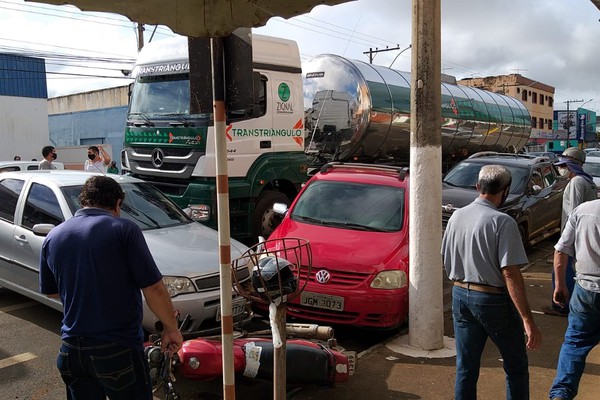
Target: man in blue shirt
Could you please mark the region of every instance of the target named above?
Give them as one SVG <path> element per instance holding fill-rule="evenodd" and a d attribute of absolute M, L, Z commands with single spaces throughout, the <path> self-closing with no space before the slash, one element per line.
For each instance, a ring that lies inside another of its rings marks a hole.
<path fill-rule="evenodd" d="M 519 266 L 529 263 L 514 218 L 498 210 L 508 195 L 511 183 L 511 174 L 505 167 L 497 165 L 486 165 L 481 168 L 478 178 L 477 189 L 481 194 L 472 203 L 454 212 L 447 225 L 442 242 L 442 255 L 448 278 L 454 281 L 452 304 L 453 322 L 457 355 L 456 366 L 455 399 L 476 400 L 481 355 L 489 336 L 501 353 L 507 383 L 506 400 L 529 400 L 529 382 L 527 349 L 537 349 L 541 345 L 542 335 L 534 321 L 526 296 L 524 283 Z"/>
<path fill-rule="evenodd" d="M 87 180 L 79 197 L 82 208 L 76 212 L 75 216 L 56 227 L 47 236 L 42 247 L 40 266 L 40 291 L 50 297 L 60 297 L 64 310 L 63 324 L 61 330 L 62 344 L 57 361 L 58 368 L 66 385 L 68 399 L 104 400 L 108 396 L 111 400 L 152 399 L 149 369 L 143 350 L 143 332 L 141 324 L 143 314 L 142 291 L 149 307 L 163 323 L 162 349 L 173 354 L 182 346 L 182 336 L 178 329 L 170 297 L 162 281 L 162 277 L 151 255 L 140 228 L 135 223 L 118 217 L 124 194 L 119 184 L 111 178 L 104 176 L 94 176 Z"/>

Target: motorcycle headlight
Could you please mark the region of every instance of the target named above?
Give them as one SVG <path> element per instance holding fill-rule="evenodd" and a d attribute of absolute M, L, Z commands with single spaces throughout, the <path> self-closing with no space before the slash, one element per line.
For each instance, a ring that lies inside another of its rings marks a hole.
<path fill-rule="evenodd" d="M 188 293 L 192 293 L 196 291 L 195 287 L 190 279 L 183 277 L 163 276 L 163 281 L 171 297 L 174 297 L 178 295 Z"/>
<path fill-rule="evenodd" d="M 379 273 L 371 283 L 370 286 L 375 289 L 396 289 L 401 288 L 407 285 L 406 275 L 404 271 L 396 270 L 392 270 L 388 271 L 383 271 Z"/>

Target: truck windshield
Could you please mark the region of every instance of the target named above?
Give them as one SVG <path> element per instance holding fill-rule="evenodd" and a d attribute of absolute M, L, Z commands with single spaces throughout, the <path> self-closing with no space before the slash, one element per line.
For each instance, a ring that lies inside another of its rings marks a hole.
<path fill-rule="evenodd" d="M 189 115 L 190 99 L 189 74 L 172 74 L 170 75 L 162 75 L 140 76 L 137 78 L 132 91 L 129 111 L 130 115 L 143 115 L 149 118 L 164 116 L 166 114 L 171 115 Z"/>

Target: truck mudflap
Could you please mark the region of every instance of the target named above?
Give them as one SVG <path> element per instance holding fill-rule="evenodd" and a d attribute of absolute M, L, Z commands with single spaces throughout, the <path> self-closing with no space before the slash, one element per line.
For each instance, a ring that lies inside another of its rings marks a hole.
<path fill-rule="evenodd" d="M 355 364 L 349 365 L 349 357 L 341 352 L 316 342 L 300 339 L 292 339 L 287 341 L 286 348 L 286 361 L 287 383 L 294 384 L 314 384 L 332 386 L 336 383 L 347 381 L 350 373 L 354 371 Z M 176 368 L 179 375 L 191 380 L 208 380 L 222 376 L 222 355 L 220 339 L 198 338 L 184 342 L 183 346 L 178 353 L 179 362 Z M 274 347 L 271 338 L 244 338 L 234 340 L 234 370 L 236 374 L 249 378 L 272 381 L 274 370 L 273 359 Z"/>

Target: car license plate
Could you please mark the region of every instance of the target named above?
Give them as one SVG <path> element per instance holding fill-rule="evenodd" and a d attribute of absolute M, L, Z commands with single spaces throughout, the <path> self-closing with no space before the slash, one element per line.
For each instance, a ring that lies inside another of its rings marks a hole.
<path fill-rule="evenodd" d="M 246 302 L 244 298 L 240 297 L 237 298 L 233 300 L 232 301 L 232 316 L 236 316 L 242 314 L 245 310 L 246 306 Z M 216 321 L 220 321 L 221 319 L 221 307 L 220 304 L 217 308 L 216 315 Z"/>
<path fill-rule="evenodd" d="M 344 298 L 339 296 L 327 295 L 318 293 L 308 292 L 305 291 L 301 293 L 301 304 L 306 306 L 330 310 L 340 311 L 344 311 Z"/>

